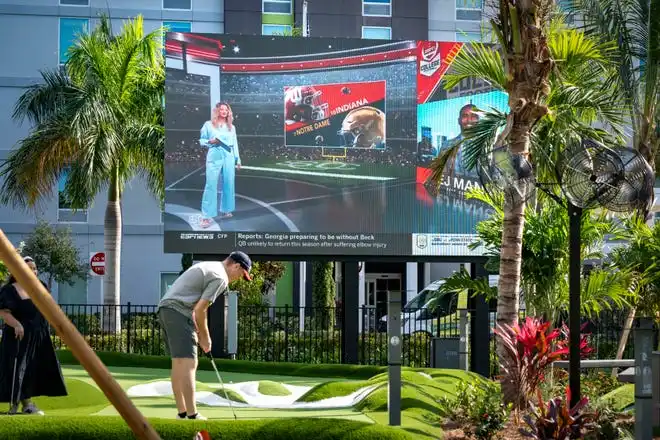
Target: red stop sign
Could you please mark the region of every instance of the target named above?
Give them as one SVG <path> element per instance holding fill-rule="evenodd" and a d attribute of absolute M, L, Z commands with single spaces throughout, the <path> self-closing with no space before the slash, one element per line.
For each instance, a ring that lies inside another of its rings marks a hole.
<path fill-rule="evenodd" d="M 105 252 L 97 252 L 91 256 L 90 261 L 90 265 L 91 271 L 97 275 L 103 276 L 105 273 Z"/>

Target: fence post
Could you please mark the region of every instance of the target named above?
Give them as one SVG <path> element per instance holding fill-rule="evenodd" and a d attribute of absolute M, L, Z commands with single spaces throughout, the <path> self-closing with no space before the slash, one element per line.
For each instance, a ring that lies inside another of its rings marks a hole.
<path fill-rule="evenodd" d="M 130 300 L 127 304 L 127 325 L 126 323 L 127 338 L 126 351 L 127 353 L 131 353 L 131 348 L 130 350 L 131 342 L 131 304 Z M 121 308 L 121 304 L 119 307 Z"/>
<path fill-rule="evenodd" d="M 652 392 L 653 410 L 653 415 L 652 422 L 654 428 L 660 427 L 660 351 L 654 351 L 652 354 L 652 366 L 653 388 Z"/>
<path fill-rule="evenodd" d="M 285 305 L 285 335 L 284 346 L 285 344 L 284 350 L 285 348 L 285 362 L 288 362 L 288 348 L 289 350 L 288 337 L 289 322 L 288 320 L 289 314 L 288 310 L 290 305 L 286 304 Z"/>
<path fill-rule="evenodd" d="M 654 335 L 654 322 L 653 318 L 643 317 L 635 318 L 634 333 L 635 368 L 635 440 L 652 440 L 653 436 L 653 428 L 652 424 L 653 414 L 653 402 L 652 397 L 653 379 L 651 365 L 652 347 Z"/>

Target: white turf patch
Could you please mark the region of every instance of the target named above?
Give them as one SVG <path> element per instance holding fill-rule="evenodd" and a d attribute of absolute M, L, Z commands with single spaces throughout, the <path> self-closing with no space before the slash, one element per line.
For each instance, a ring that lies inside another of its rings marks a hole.
<path fill-rule="evenodd" d="M 352 407 L 368 396 L 378 385 L 365 387 L 347 396 L 335 397 L 313 402 L 295 402 L 313 387 L 281 384 L 292 393 L 287 396 L 268 396 L 258 392 L 259 381 L 232 384 L 225 384 L 226 390 L 231 390 L 240 395 L 247 403 L 231 402 L 232 406 L 238 408 L 289 409 L 324 409 L 347 408 Z M 158 381 L 132 386 L 126 393 L 131 397 L 167 397 L 173 395 L 170 381 Z M 209 391 L 198 391 L 195 398 L 198 402 L 209 406 L 228 407 L 230 402 L 224 398 L 222 389 L 217 386 L 217 394 Z"/>
<path fill-rule="evenodd" d="M 423 372 L 419 372 L 419 374 L 429 379 L 433 379 L 433 377 L 432 376 L 428 374 Z"/>

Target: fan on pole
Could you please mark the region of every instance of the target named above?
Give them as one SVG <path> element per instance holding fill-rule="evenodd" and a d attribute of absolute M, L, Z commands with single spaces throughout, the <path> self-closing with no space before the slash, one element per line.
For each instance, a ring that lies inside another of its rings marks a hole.
<path fill-rule="evenodd" d="M 574 406 L 580 399 L 580 352 L 581 284 L 581 225 L 583 209 L 589 209 L 610 202 L 616 198 L 625 176 L 623 160 L 613 150 L 593 140 L 585 140 L 572 145 L 564 151 L 556 169 L 562 190 L 566 197 L 569 219 L 569 383 L 572 399 L 569 405 Z"/>
<path fill-rule="evenodd" d="M 506 201 L 514 205 L 525 202 L 533 196 L 536 183 L 534 170 L 530 161 L 523 154 L 512 154 L 508 147 L 498 147 L 493 149 L 486 154 L 480 155 L 477 161 L 477 172 L 480 182 L 484 189 L 491 197 L 495 198 L 495 192 L 502 192 Z"/>
<path fill-rule="evenodd" d="M 580 399 L 580 321 L 581 235 L 582 210 L 599 207 L 618 212 L 630 211 L 647 206 L 653 193 L 654 175 L 652 168 L 640 154 L 631 148 L 620 147 L 610 148 L 594 140 L 586 139 L 575 143 L 565 150 L 555 168 L 561 189 L 566 198 L 569 217 L 569 327 L 570 331 L 569 352 L 569 383 L 573 407 Z M 508 148 L 500 147 L 480 156 L 477 162 L 477 170 L 483 189 L 493 197 L 495 189 L 504 193 L 504 197 L 511 203 L 523 203 L 533 196 L 535 188 L 541 189 L 557 202 L 563 204 L 561 199 L 543 185 L 536 181 L 532 165 L 524 156 L 511 154 Z"/>

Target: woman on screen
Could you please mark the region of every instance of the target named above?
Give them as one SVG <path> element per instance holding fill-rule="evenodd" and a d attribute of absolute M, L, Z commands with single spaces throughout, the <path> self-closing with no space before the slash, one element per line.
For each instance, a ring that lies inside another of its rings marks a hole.
<path fill-rule="evenodd" d="M 208 148 L 206 163 L 206 182 L 201 205 L 202 217 L 199 225 L 204 228 L 210 226 L 212 219 L 218 216 L 218 182 L 222 173 L 222 191 L 220 213 L 223 218 L 231 218 L 235 209 L 235 170 L 241 168 L 241 162 L 238 147 L 236 129 L 233 123 L 233 113 L 228 103 L 218 103 L 212 111 L 212 118 L 203 125 L 200 134 L 200 144 Z"/>

